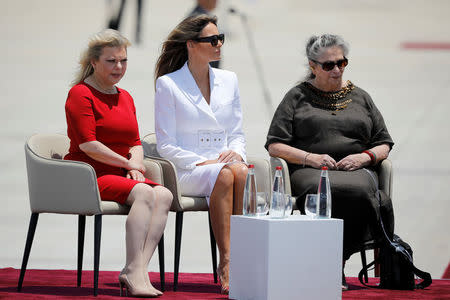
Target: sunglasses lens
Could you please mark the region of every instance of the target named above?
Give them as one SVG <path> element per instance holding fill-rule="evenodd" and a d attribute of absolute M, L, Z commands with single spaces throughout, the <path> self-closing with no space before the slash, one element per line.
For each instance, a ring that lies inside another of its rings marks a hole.
<path fill-rule="evenodd" d="M 337 61 L 336 64 L 338 67 L 338 68 L 342 68 L 347 66 L 348 62 L 348 60 L 344 59 Z"/>
<path fill-rule="evenodd" d="M 341 69 L 347 66 L 348 65 L 348 61 L 345 57 L 344 59 L 339 60 L 335 62 L 331 61 L 327 61 L 321 64 L 324 71 L 329 71 L 333 70 L 335 66 L 338 66 L 339 69 Z"/>
<path fill-rule="evenodd" d="M 211 45 L 214 46 L 214 47 L 218 45 L 218 38 L 219 37 L 215 36 L 211 38 Z"/>
<path fill-rule="evenodd" d="M 334 68 L 335 64 L 334 62 L 324 62 L 322 65 L 323 70 L 327 71 L 331 71 Z"/>

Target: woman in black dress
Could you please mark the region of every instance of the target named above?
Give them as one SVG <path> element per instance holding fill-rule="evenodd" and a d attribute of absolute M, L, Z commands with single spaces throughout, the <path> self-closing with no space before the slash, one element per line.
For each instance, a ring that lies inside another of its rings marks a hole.
<path fill-rule="evenodd" d="M 362 169 L 372 170 L 379 162 L 386 158 L 394 144 L 388 132 L 382 116 L 367 92 L 342 78 L 345 68 L 348 64 L 348 45 L 340 36 L 325 34 L 318 37 L 313 35 L 306 44 L 306 54 L 309 62 L 310 72 L 305 80 L 290 90 L 286 95 L 275 112 L 267 137 L 266 148 L 271 156 L 281 157 L 288 163 L 293 194 L 297 196 L 297 205 L 303 211 L 306 194 L 317 192 L 321 166 L 328 166 L 332 196 L 332 217 L 344 219 L 343 265 L 352 254 L 361 250 L 365 242 L 372 240 L 381 240 L 381 234 L 378 230 L 379 209 L 375 195 L 376 187 L 369 173 Z M 393 231 L 393 214 L 391 200 L 382 196 L 383 219 L 390 233 Z M 343 275 L 343 288 L 345 288 L 345 279 Z"/>

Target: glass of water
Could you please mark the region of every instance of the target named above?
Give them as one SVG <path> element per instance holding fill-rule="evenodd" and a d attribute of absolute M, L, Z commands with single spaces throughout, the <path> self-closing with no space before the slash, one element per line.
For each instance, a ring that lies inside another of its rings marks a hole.
<path fill-rule="evenodd" d="M 313 217 L 316 215 L 317 198 L 317 194 L 308 194 L 306 195 L 305 204 L 305 211 L 306 215 Z"/>
<path fill-rule="evenodd" d="M 292 214 L 293 202 L 294 199 L 293 198 L 291 195 L 285 194 L 285 213 L 284 217 L 286 218 L 290 216 Z"/>
<path fill-rule="evenodd" d="M 258 192 L 256 193 L 257 203 L 257 209 L 256 216 L 258 216 L 258 217 L 267 215 L 267 214 L 269 210 L 270 197 L 269 196 L 270 194 L 266 192 Z"/>

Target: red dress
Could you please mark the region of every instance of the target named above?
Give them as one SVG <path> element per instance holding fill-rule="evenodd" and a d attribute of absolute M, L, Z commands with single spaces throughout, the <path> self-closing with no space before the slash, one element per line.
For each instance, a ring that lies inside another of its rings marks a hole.
<path fill-rule="evenodd" d="M 118 94 L 105 94 L 82 82 L 72 87 L 69 92 L 65 107 L 70 145 L 69 152 L 63 159 L 86 162 L 92 166 L 96 172 L 99 189 L 102 200 L 111 200 L 123 204 L 134 186 L 141 182 L 126 178 L 127 171 L 121 168 L 102 163 L 91 158 L 78 148 L 80 144 L 91 141 L 99 141 L 123 157 L 128 157 L 130 148 L 137 145 L 141 145 L 134 103 L 132 97 L 125 90 L 118 88 Z M 153 181 L 146 179 L 145 183 L 152 185 L 158 185 Z"/>

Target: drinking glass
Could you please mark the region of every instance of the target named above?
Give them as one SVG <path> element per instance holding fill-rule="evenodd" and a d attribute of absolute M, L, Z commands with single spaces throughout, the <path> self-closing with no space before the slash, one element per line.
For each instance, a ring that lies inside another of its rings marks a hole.
<path fill-rule="evenodd" d="M 306 215 L 313 217 L 316 215 L 317 198 L 317 194 L 308 194 L 306 195 L 305 204 L 305 211 Z"/>
<path fill-rule="evenodd" d="M 268 196 L 271 194 L 264 192 L 258 192 L 256 193 L 257 203 L 257 207 L 256 216 L 260 217 L 261 216 L 267 215 L 269 208 L 270 197 Z"/>
<path fill-rule="evenodd" d="M 291 195 L 285 194 L 285 212 L 284 217 L 286 218 L 290 216 L 292 212 L 293 204 L 293 197 Z"/>

